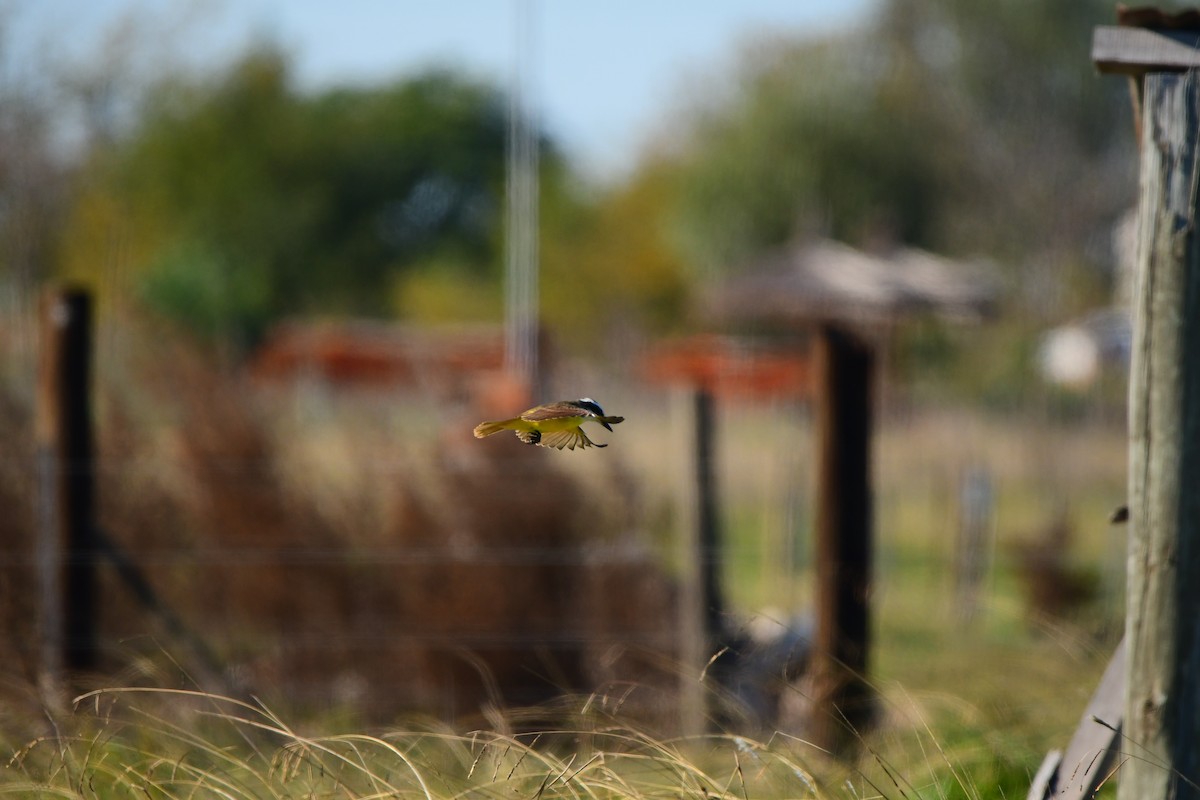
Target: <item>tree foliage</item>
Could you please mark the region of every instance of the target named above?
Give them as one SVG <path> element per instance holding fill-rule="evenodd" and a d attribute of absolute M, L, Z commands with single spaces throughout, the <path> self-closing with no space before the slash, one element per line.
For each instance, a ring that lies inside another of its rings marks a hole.
<path fill-rule="evenodd" d="M 747 52 L 726 99 L 699 110 L 690 123 L 681 178 L 681 239 L 693 261 L 703 268 L 727 268 L 802 231 L 823 230 L 841 238 L 852 238 L 870 225 L 895 225 L 906 239 L 925 237 L 936 167 L 919 131 L 924 121 L 913 114 L 889 114 L 875 71 L 852 60 L 840 40 L 809 42 L 779 41 Z"/>
<path fill-rule="evenodd" d="M 675 119 L 668 149 L 650 154 L 628 180 L 607 189 L 579 186 L 549 141 L 543 141 L 541 199 L 542 312 L 545 321 L 585 343 L 635 323 L 662 330 L 680 324 L 688 282 L 710 270 L 731 270 L 795 236 L 815 233 L 866 246 L 897 241 L 960 254 L 984 254 L 1011 265 L 1027 304 L 1057 304 L 1056 275 L 1094 276 L 1113 220 L 1132 200 L 1131 126 L 1122 82 L 1096 77 L 1086 52 L 1091 28 L 1112 14 L 1105 1 L 886 0 L 860 28 L 835 35 L 750 41 L 729 73 L 705 84 L 703 97 Z M 154 93 L 131 132 L 98 143 L 82 171 L 62 255 L 67 274 L 101 276 L 100 285 L 128 289 L 201 332 L 236 331 L 249 338 L 281 314 L 401 314 L 415 320 L 501 316 L 507 103 L 494 87 L 442 71 L 384 85 L 304 94 L 293 87 L 287 57 L 269 48 L 250 53 L 214 79 L 172 79 Z"/>
<path fill-rule="evenodd" d="M 889 239 L 954 252 L 984 253 L 1017 264 L 1096 257 L 1095 242 L 1132 201 L 1131 128 L 1122 82 L 1098 78 L 1087 55 L 1092 26 L 1108 21 L 1112 9 L 1101 1 L 1040 3 L 1012 0 L 981 4 L 965 0 L 890 0 L 861 28 L 817 40 L 754 41 L 744 52 L 726 88 L 691 108 L 681 121 L 680 192 L 675 221 L 690 261 L 701 267 L 727 269 L 794 236 L 817 233 L 868 246 Z"/>
<path fill-rule="evenodd" d="M 588 196 L 580 191 L 548 197 L 543 205 L 541 302 L 543 319 L 572 343 L 589 349 L 604 341 L 606 351 L 631 334 L 642 331 L 661 332 L 677 326 L 687 298 L 687 275 L 684 263 L 671 243 L 664 210 L 670 205 L 673 189 L 673 173 L 664 165 L 649 164 L 623 183 Z"/>
<path fill-rule="evenodd" d="M 171 83 L 156 92 L 132 135 L 94 154 L 76 210 L 68 271 L 96 270 L 95 253 L 119 231 L 121 272 L 150 303 L 206 333 L 232 328 L 252 337 L 266 322 L 281 315 L 301 312 L 385 314 L 393 310 L 407 279 L 429 264 L 451 265 L 464 279 L 496 284 L 501 236 L 507 106 L 497 90 L 446 72 L 434 72 L 378 88 L 336 90 L 304 96 L 291 87 L 287 59 L 271 49 L 249 54 L 215 82 Z"/>

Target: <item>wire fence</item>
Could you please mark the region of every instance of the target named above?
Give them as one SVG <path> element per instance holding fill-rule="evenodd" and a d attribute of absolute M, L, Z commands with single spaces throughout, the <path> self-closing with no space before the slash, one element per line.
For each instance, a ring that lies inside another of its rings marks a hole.
<path fill-rule="evenodd" d="M 341 388 L 305 380 L 289 385 L 255 383 L 236 369 L 161 336 L 101 334 L 95 381 L 97 526 L 110 546 L 73 555 L 96 565 L 100 583 L 93 602 L 99 680 L 172 684 L 190 680 L 321 709 L 349 705 L 379 720 L 417 711 L 454 718 L 488 707 L 515 707 L 616 686 L 636 686 L 645 716 L 678 722 L 682 687 L 706 669 L 683 661 L 689 555 L 684 550 L 679 496 L 688 476 L 688 422 L 663 390 L 639 387 L 626 375 L 576 383 L 606 386 L 605 404 L 631 420 L 610 435 L 611 449 L 571 454 L 525 447 L 505 436 L 477 442 L 469 434 L 478 414 L 453 379 L 429 381 L 439 390 Z M 878 448 L 876 582 L 887 590 L 917 581 L 937 605 L 966 609 L 965 590 L 985 617 L 1008 589 L 995 575 L 1020 571 L 1019 537 L 1037 537 L 1063 493 L 1082 498 L 1084 520 L 1122 478 L 1123 438 L 1109 433 L 973 423 L 942 428 L 884 412 Z M 751 642 L 757 620 L 772 630 L 757 643 L 798 631 L 811 599 L 811 421 L 801 400 L 781 396 L 768 402 L 720 404 L 715 420 L 720 540 L 715 559 L 726 590 L 728 630 Z M 34 391 L 38 334 L 5 337 L 5 378 L 0 398 L 0 504 L 11 512 L 0 516 L 0 600 L 10 669 L 34 677 L 42 666 L 45 619 L 38 605 L 38 486 Z M 1108 564 L 1119 549 L 1085 531 L 1083 553 L 1066 540 L 1047 553 L 1049 583 L 1061 587 L 1078 565 Z M 989 508 L 963 509 L 965 474 L 983 469 L 990 482 Z M 28 314 L 5 325 L 36 326 Z"/>

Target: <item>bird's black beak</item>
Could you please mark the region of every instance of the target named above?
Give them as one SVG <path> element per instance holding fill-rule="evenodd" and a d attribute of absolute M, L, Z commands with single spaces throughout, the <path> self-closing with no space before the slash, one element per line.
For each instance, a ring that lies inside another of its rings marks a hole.
<path fill-rule="evenodd" d="M 607 429 L 610 431 L 613 431 L 613 429 L 609 423 L 605 421 L 601 421 L 602 426 Z"/>

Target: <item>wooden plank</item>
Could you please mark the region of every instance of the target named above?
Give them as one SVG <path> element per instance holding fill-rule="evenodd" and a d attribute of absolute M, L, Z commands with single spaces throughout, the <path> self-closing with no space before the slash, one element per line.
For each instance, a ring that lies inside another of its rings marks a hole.
<path fill-rule="evenodd" d="M 1181 71 L 1200 66 L 1200 31 L 1161 30 L 1116 26 L 1097 26 L 1093 31 L 1092 60 L 1102 73 L 1140 76 L 1148 72 Z"/>
<path fill-rule="evenodd" d="M 1048 753 L 1032 781 L 1027 800 L 1091 798 L 1108 777 L 1115 760 L 1124 708 L 1124 689 L 1126 677 L 1125 644 L 1123 640 L 1115 650 L 1068 746 L 1065 751 L 1054 750 Z"/>
<path fill-rule="evenodd" d="M 1119 796 L 1123 800 L 1200 797 L 1200 674 L 1195 665 L 1200 664 L 1200 536 L 1200 460 L 1200 242 L 1197 238 L 1197 188 L 1200 183 L 1200 73 L 1150 73 L 1144 78 L 1139 221 L 1134 335 L 1130 375 L 1129 546 L 1126 628 L 1128 655 L 1124 725 L 1125 748 L 1134 755 L 1121 768 Z"/>
<path fill-rule="evenodd" d="M 1032 779 L 1030 789 L 1027 795 L 1027 800 L 1047 800 L 1052 794 L 1053 790 L 1052 785 L 1057 775 L 1059 767 L 1062 761 L 1062 750 L 1051 750 L 1045 757 L 1042 763 Z"/>
<path fill-rule="evenodd" d="M 1126 675 L 1125 645 L 1123 640 L 1116 649 L 1089 704 L 1085 710 L 1078 727 L 1062 756 L 1055 783 L 1053 798 L 1090 798 L 1106 778 L 1115 760 L 1116 747 L 1124 711 L 1124 691 Z"/>

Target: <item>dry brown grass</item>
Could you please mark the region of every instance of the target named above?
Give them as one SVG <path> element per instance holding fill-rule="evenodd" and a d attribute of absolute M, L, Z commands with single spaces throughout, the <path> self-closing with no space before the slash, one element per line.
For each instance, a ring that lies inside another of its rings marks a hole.
<path fill-rule="evenodd" d="M 341 708 L 378 722 L 418 709 L 461 721 L 621 681 L 668 688 L 673 680 L 662 669 L 674 648 L 672 584 L 649 553 L 631 538 L 629 479 L 609 461 L 603 488 L 557 467 L 553 454 L 498 439 L 475 442 L 467 406 L 362 392 L 305 407 L 305 393 L 261 391 L 215 357 L 165 332 L 142 330 L 122 334 L 120 350 L 101 351 L 98 387 L 100 525 L 138 564 L 166 605 L 215 654 L 221 669 L 215 674 L 140 605 L 106 565 L 98 615 L 108 681 L 170 686 L 193 679 L 209 689 L 258 694 L 288 708 L 325 712 Z M 17 478 L 0 487 L 15 507 L 31 508 L 31 430 L 19 413 L 0 406 L 4 440 L 16 443 L 2 466 Z M 19 603 L 37 595 L 28 569 L 3 572 L 8 648 L 35 640 L 27 628 L 31 613 Z M 7 516 L 9 558 L 32 551 L 32 519 Z M 34 672 L 34 659 L 27 653 L 10 661 Z M 661 716 L 668 705 L 659 700 L 644 705 Z M 412 409 L 412 419 L 397 421 L 397 409 Z"/>

